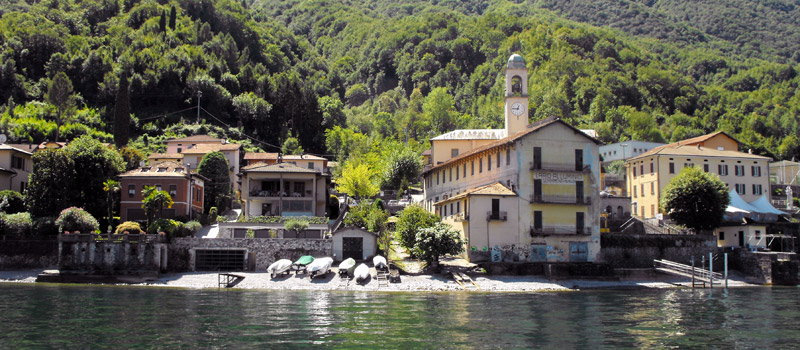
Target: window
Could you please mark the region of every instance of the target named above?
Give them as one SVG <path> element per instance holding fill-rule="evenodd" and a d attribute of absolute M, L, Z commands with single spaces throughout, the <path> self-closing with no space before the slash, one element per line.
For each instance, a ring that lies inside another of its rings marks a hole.
<path fill-rule="evenodd" d="M 744 184 L 735 184 L 735 188 L 737 193 L 741 195 L 747 194 L 746 193 L 746 185 Z"/>
<path fill-rule="evenodd" d="M 735 165 L 735 176 L 739 176 L 740 177 L 745 175 L 744 166 L 742 165 Z"/>
<path fill-rule="evenodd" d="M 491 171 L 492 167 L 492 158 L 490 154 L 488 157 L 487 166 L 487 170 L 490 171 Z"/>
<path fill-rule="evenodd" d="M 175 197 L 177 193 L 177 185 L 176 185 L 172 184 L 174 185 L 169 185 L 169 193 L 171 197 Z"/>
<path fill-rule="evenodd" d="M 475 169 L 474 164 L 474 159 L 471 163 L 471 175 L 474 175 L 474 169 L 475 171 L 474 167 Z"/>
<path fill-rule="evenodd" d="M 641 185 L 640 183 L 641 189 L 641 196 L 644 197 L 645 197 L 644 184 L 643 182 Z"/>
<path fill-rule="evenodd" d="M 728 174 L 728 166 L 725 164 L 719 164 L 718 167 L 718 174 L 721 176 L 727 176 Z"/>
<path fill-rule="evenodd" d="M 652 161 L 651 160 L 650 167 L 650 172 L 651 174 L 654 173 L 654 165 Z"/>
<path fill-rule="evenodd" d="M 642 163 L 640 166 L 640 175 L 642 175 L 643 177 L 644 173 L 644 166 Z"/>
<path fill-rule="evenodd" d="M 450 215 L 454 215 L 456 213 L 453 210 L 453 204 L 451 201 L 450 206 L 450 211 L 449 209 Z"/>
<path fill-rule="evenodd" d="M 157 191 L 162 191 L 162 185 L 160 184 L 156 184 L 155 186 Z"/>
<path fill-rule="evenodd" d="M 655 217 L 656 216 L 655 205 L 653 204 L 651 204 L 651 217 Z"/>
<path fill-rule="evenodd" d="M 641 217 L 644 218 L 645 216 L 645 209 L 644 204 L 641 208 Z"/>
<path fill-rule="evenodd" d="M 312 169 L 313 171 L 314 167 L 314 163 L 313 162 L 309 162 L 308 165 L 308 169 Z"/>
<path fill-rule="evenodd" d="M 180 148 L 177 148 L 177 153 L 181 153 L 182 152 L 182 148 L 178 147 Z"/>
<path fill-rule="evenodd" d="M 719 240 L 721 241 L 725 240 L 725 233 L 721 231 L 719 233 Z"/>
<path fill-rule="evenodd" d="M 575 156 L 575 170 L 578 171 L 582 171 L 583 169 L 583 151 L 579 149 L 574 150 Z"/>
<path fill-rule="evenodd" d="M 442 207 L 442 217 L 447 216 L 447 207 L 448 206 L 444 205 Z"/>
<path fill-rule="evenodd" d="M 459 152 L 459 150 L 457 149 L 451 149 L 451 158 L 454 158 L 458 156 Z"/>
<path fill-rule="evenodd" d="M 534 211 L 534 219 L 533 221 L 534 229 L 541 229 L 543 226 L 543 219 L 542 211 Z"/>
<path fill-rule="evenodd" d="M 12 155 L 11 160 L 11 168 L 23 170 L 25 169 L 25 159 L 23 158 Z"/>
<path fill-rule="evenodd" d="M 456 213 L 460 213 L 461 211 L 461 205 L 460 207 L 461 202 L 459 201 L 457 202 L 456 203 Z"/>
<path fill-rule="evenodd" d="M 542 180 L 540 179 L 535 179 L 534 182 L 534 201 L 541 201 L 542 193 Z"/>
<path fill-rule="evenodd" d="M 491 206 L 492 209 L 491 214 L 491 218 L 496 219 L 500 219 L 500 200 L 498 199 L 492 199 Z"/>
<path fill-rule="evenodd" d="M 580 234 L 584 233 L 584 226 L 585 228 L 584 219 L 584 213 L 582 212 L 576 212 L 576 233 Z"/>
<path fill-rule="evenodd" d="M 451 182 L 452 182 L 452 181 L 453 176 L 452 178 L 453 173 L 452 175 L 453 172 L 451 167 L 449 170 L 449 177 L 448 181 Z"/>
<path fill-rule="evenodd" d="M 20 193 L 24 193 L 26 188 L 26 182 L 20 182 Z"/>
<path fill-rule="evenodd" d="M 674 174 L 675 172 L 675 168 L 674 163 L 670 162 L 672 163 L 669 163 L 669 172 L 670 174 Z"/>
<path fill-rule="evenodd" d="M 439 185 L 440 181 L 440 172 L 437 171 L 436 174 L 436 184 Z"/>
<path fill-rule="evenodd" d="M 752 166 L 751 168 L 752 176 L 755 177 L 760 177 L 761 175 L 761 167 L 759 166 Z"/>
<path fill-rule="evenodd" d="M 133 197 L 134 196 L 136 191 L 135 189 L 135 185 L 133 184 L 129 184 L 128 187 L 128 191 L 129 197 Z"/>
<path fill-rule="evenodd" d="M 694 163 L 684 163 L 684 167 L 694 167 Z"/>
<path fill-rule="evenodd" d="M 456 180 L 460 179 L 459 178 L 459 167 L 457 166 L 455 167 L 456 173 Z"/>
<path fill-rule="evenodd" d="M 467 173 L 467 165 L 465 162 L 463 165 L 463 177 L 465 177 L 466 179 Z"/>
<path fill-rule="evenodd" d="M 633 177 L 636 177 L 637 175 L 637 170 L 635 166 L 633 166 L 632 169 L 633 173 Z"/>
<path fill-rule="evenodd" d="M 483 162 L 481 157 L 479 160 L 479 173 L 482 173 L 483 166 Z"/>
<path fill-rule="evenodd" d="M 636 198 L 637 196 L 637 186 L 634 185 L 633 188 L 633 197 Z"/>
<path fill-rule="evenodd" d="M 532 168 L 537 170 L 542 168 L 541 149 L 541 147 L 534 147 L 533 150 L 533 164 Z"/>
<path fill-rule="evenodd" d="M 760 184 L 753 184 L 752 187 L 754 196 L 755 195 L 761 195 L 762 193 L 762 185 Z"/>
<path fill-rule="evenodd" d="M 709 171 L 709 164 L 704 164 L 703 168 L 704 170 L 704 172 L 708 173 Z"/>
<path fill-rule="evenodd" d="M 498 151 L 497 158 L 497 163 L 496 165 L 498 169 L 501 165 L 501 155 Z"/>
<path fill-rule="evenodd" d="M 506 165 L 510 165 L 510 149 L 506 149 Z"/>
<path fill-rule="evenodd" d="M 654 182 L 649 183 L 651 184 L 651 194 L 654 195 L 655 195 L 655 189 Z"/>

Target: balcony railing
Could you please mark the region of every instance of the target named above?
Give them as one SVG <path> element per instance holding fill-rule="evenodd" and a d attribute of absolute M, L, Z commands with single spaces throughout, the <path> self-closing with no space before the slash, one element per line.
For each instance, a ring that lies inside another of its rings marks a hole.
<path fill-rule="evenodd" d="M 467 221 L 469 220 L 469 216 L 462 212 L 463 213 L 458 213 L 453 216 L 454 221 L 459 222 Z"/>
<path fill-rule="evenodd" d="M 590 235 L 592 230 L 588 227 L 562 226 L 549 226 L 535 227 L 531 226 L 530 229 L 530 235 L 533 236 L 560 235 Z"/>
<path fill-rule="evenodd" d="M 573 195 L 572 196 L 566 195 L 539 195 L 535 194 L 531 196 L 531 203 L 554 204 L 567 204 L 590 205 L 591 203 L 591 196 L 586 196 L 580 197 Z"/>
<path fill-rule="evenodd" d="M 589 172 L 589 168 L 588 165 L 581 166 L 579 170 L 574 163 L 555 163 L 541 162 L 537 163 L 532 161 L 530 164 L 530 171 L 546 171 L 569 172 Z"/>
<path fill-rule="evenodd" d="M 488 212 L 487 213 L 487 221 L 496 220 L 502 221 L 506 221 L 507 219 L 507 212 L 501 211 L 498 212 L 490 211 Z"/>

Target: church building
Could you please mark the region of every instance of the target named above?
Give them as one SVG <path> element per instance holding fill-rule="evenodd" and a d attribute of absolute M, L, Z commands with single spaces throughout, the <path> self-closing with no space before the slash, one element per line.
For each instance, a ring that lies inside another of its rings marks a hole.
<path fill-rule="evenodd" d="M 551 118 L 528 124 L 528 68 L 522 56 L 514 54 L 509 59 L 505 69 L 505 129 L 454 130 L 431 139 L 430 166 L 423 172 L 424 206 L 460 232 L 466 244 L 466 256 L 470 261 L 543 262 L 594 262 L 600 248 L 600 211 L 599 198 L 600 182 L 599 141 L 559 119 Z"/>

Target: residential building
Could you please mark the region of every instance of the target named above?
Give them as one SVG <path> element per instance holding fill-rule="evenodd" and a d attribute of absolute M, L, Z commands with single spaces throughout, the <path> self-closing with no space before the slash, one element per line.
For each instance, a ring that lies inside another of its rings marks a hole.
<path fill-rule="evenodd" d="M 142 203 L 143 198 L 142 191 L 145 186 L 155 186 L 158 190 L 168 191 L 174 202 L 172 208 L 163 208 L 162 217 L 167 218 L 173 218 L 183 216 L 190 218 L 199 218 L 203 211 L 204 184 L 207 179 L 177 162 L 166 161 L 145 166 L 126 172 L 119 176 L 121 192 L 120 211 L 121 221 L 142 221 L 146 219 Z"/>
<path fill-rule="evenodd" d="M 302 167 L 291 163 L 268 164 L 259 162 L 242 168 L 241 176 L 242 182 L 242 199 L 244 203 L 243 213 L 248 216 L 325 216 L 328 202 L 328 190 L 330 182 L 330 175 L 323 173 L 321 168 Z"/>
<path fill-rule="evenodd" d="M 630 140 L 628 141 L 620 142 L 604 145 L 599 147 L 599 151 L 605 165 L 618 160 L 626 160 L 642 154 L 654 148 L 665 145 L 666 144 L 651 142 Z"/>
<path fill-rule="evenodd" d="M 528 79 L 526 62 L 520 55 L 511 55 L 505 70 L 505 129 L 455 130 L 431 139 L 431 167 L 423 172 L 424 207 L 442 217 L 444 221 L 459 231 L 466 243 L 466 257 L 473 261 L 483 260 L 573 262 L 594 261 L 599 249 L 599 201 L 600 171 L 598 141 L 561 120 L 552 118 L 528 125 Z"/>
<path fill-rule="evenodd" d="M 310 155 L 279 155 L 279 153 L 261 153 L 247 152 L 244 156 L 245 165 L 247 166 L 259 163 L 267 164 L 269 165 L 281 163 L 288 163 L 309 169 L 324 173 L 327 173 L 328 163 L 327 159 L 321 157 Z"/>
<path fill-rule="evenodd" d="M 11 145 L 5 144 L 0 144 L 0 190 L 11 190 L 23 193 L 28 183 L 29 175 L 32 170 L 32 152 L 17 148 Z"/>
<path fill-rule="evenodd" d="M 743 199 L 734 189 L 729 192 L 730 202 L 723 217 L 723 224 L 714 230 L 719 247 L 737 247 L 755 249 L 764 249 L 768 248 L 770 241 L 776 238 L 781 239 L 785 237 L 781 232 L 787 232 L 798 225 L 786 219 L 787 214 L 775 208 L 770 203 L 766 195 L 762 195 L 758 199 L 748 202 Z"/>
<path fill-rule="evenodd" d="M 148 157 L 148 163 L 153 164 L 162 162 L 167 161 L 171 161 L 182 164 L 183 162 L 184 155 L 180 153 L 151 153 Z"/>
<path fill-rule="evenodd" d="M 188 137 L 167 140 L 167 153 L 151 155 L 147 159 L 172 160 L 177 160 L 182 159 L 182 164 L 191 170 L 196 170 L 200 162 L 205 155 L 212 152 L 217 151 L 222 153 L 228 162 L 229 166 L 229 174 L 232 186 L 235 191 L 239 191 L 240 187 L 237 175 L 240 171 L 241 157 L 241 152 L 242 146 L 238 144 L 229 143 L 225 140 L 215 138 L 208 135 L 197 135 Z M 176 155 L 181 154 L 182 158 Z"/>
<path fill-rule="evenodd" d="M 770 158 L 749 153 L 737 152 L 739 142 L 723 132 L 710 134 L 655 148 L 636 157 L 629 159 L 626 163 L 627 193 L 631 198 L 631 214 L 640 218 L 655 218 L 662 217 L 659 207 L 659 202 L 662 192 L 670 181 L 685 167 L 695 166 L 705 171 L 717 174 L 729 188 L 733 189 L 747 201 L 752 201 L 769 192 L 769 181 L 767 170 Z"/>

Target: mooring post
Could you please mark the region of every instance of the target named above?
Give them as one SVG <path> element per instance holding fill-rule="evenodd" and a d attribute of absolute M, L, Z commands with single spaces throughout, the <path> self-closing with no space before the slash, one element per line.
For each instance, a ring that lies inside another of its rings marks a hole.
<path fill-rule="evenodd" d="M 709 253 L 709 274 L 710 288 L 713 288 L 713 253 Z"/>
<path fill-rule="evenodd" d="M 728 260 L 727 253 L 724 253 L 724 270 L 725 286 L 726 290 L 728 287 Z"/>
<path fill-rule="evenodd" d="M 691 257 L 692 272 L 691 270 L 692 284 L 692 288 L 695 288 L 695 265 L 694 256 Z"/>

